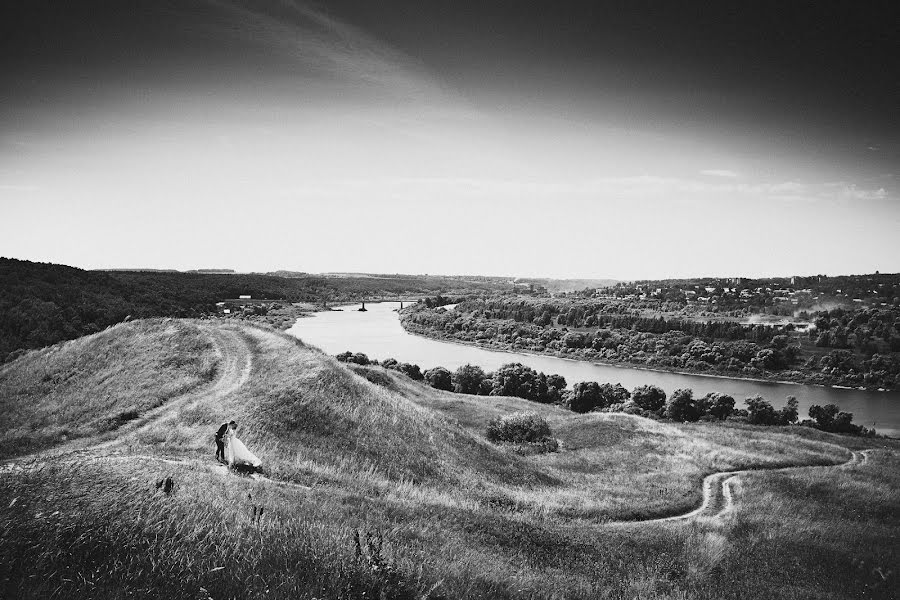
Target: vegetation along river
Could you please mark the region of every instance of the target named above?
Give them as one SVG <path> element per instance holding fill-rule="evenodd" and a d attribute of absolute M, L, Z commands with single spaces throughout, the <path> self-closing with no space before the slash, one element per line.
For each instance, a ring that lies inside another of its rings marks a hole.
<path fill-rule="evenodd" d="M 402 328 L 396 310 L 400 306 L 398 302 L 368 303 L 366 312 L 358 312 L 359 305 L 345 307 L 341 310 L 317 313 L 310 317 L 300 319 L 288 332 L 331 355 L 345 351 L 362 352 L 371 358 L 381 360 L 392 357 L 402 362 L 418 364 L 424 370 L 441 365 L 451 370 L 468 363 L 480 366 L 486 371 L 494 370 L 505 363 L 520 362 L 536 370 L 563 375 L 569 386 L 580 381 L 619 383 L 630 390 L 639 385 L 653 384 L 663 388 L 668 395 L 677 388 L 692 388 L 696 396 L 712 392 L 728 393 L 736 399 L 738 408 L 744 407 L 743 400 L 758 393 L 777 407 L 784 405 L 787 395 L 793 395 L 798 399 L 801 419 L 806 417 L 810 405 L 837 404 L 841 410 L 853 413 L 854 423 L 875 428 L 877 432 L 895 437 L 900 436 L 900 392 L 877 392 L 758 381 L 654 371 L 571 360 L 550 356 L 498 351 L 430 339 L 408 333 Z"/>

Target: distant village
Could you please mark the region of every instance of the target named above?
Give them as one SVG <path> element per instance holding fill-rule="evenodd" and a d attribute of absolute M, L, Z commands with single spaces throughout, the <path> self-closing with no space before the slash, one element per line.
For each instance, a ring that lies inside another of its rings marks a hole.
<path fill-rule="evenodd" d="M 687 306 L 713 306 L 728 310 L 745 308 L 782 306 L 799 310 L 837 305 L 883 307 L 900 305 L 900 275 L 876 273 L 872 275 L 830 277 L 823 275 L 808 277 L 795 276 L 788 278 L 754 279 L 740 277 L 719 279 L 675 280 L 621 282 L 610 286 L 551 295 L 558 297 L 573 297 L 640 301 L 644 303 L 675 303 Z M 533 289 L 531 293 L 540 294 L 540 290 Z"/>

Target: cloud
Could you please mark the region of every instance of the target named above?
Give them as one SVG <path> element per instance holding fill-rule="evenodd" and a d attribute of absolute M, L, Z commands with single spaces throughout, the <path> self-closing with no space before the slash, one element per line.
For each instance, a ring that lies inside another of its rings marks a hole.
<path fill-rule="evenodd" d="M 704 175 L 716 177 L 733 178 L 739 177 L 739 174 L 735 171 L 723 169 L 710 169 L 700 171 L 701 174 Z"/>
<path fill-rule="evenodd" d="M 465 177 L 419 177 L 345 178 L 338 181 L 320 181 L 313 185 L 305 184 L 303 189 L 282 190 L 286 195 L 339 196 L 355 193 L 370 193 L 377 190 L 389 197 L 399 199 L 415 199 L 426 197 L 448 201 L 468 199 L 511 200 L 610 200 L 679 202 L 684 201 L 732 201 L 741 202 L 765 201 L 813 204 L 817 202 L 868 202 L 884 200 L 890 196 L 884 188 L 865 189 L 848 182 L 807 183 L 793 181 L 748 183 L 716 182 L 650 175 L 594 178 L 587 180 L 541 180 Z"/>
<path fill-rule="evenodd" d="M 415 100 L 423 100 L 450 95 L 449 90 L 419 62 L 361 30 L 302 3 L 289 0 L 261 3 L 238 0 L 206 0 L 209 4 L 221 10 L 224 18 L 209 27 L 218 33 L 238 38 L 244 42 L 262 46 L 291 60 L 304 75 L 378 87 L 380 92 Z"/>

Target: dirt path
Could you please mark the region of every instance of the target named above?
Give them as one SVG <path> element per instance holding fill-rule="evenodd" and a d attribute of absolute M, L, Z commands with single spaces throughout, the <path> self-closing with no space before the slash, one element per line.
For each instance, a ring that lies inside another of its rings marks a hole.
<path fill-rule="evenodd" d="M 138 433 L 156 422 L 163 415 L 189 403 L 226 396 L 240 389 L 249 378 L 252 368 L 252 354 L 248 344 L 238 331 L 216 327 L 209 327 L 204 330 L 210 337 L 220 357 L 219 375 L 214 384 L 191 392 L 148 411 L 139 418 L 114 432 L 115 437 L 95 445 L 88 446 L 85 450 L 101 450 L 117 444 L 123 435 Z"/>
<path fill-rule="evenodd" d="M 252 352 L 248 343 L 238 330 L 208 325 L 201 325 L 204 334 L 208 335 L 215 348 L 220 360 L 217 377 L 211 385 L 202 386 L 143 413 L 137 418 L 112 431 L 102 434 L 98 443 L 96 439 L 77 439 L 65 444 L 29 455 L 20 456 L 0 461 L 0 473 L 5 465 L 21 463 L 25 461 L 44 461 L 51 458 L 58 460 L 70 455 L 91 453 L 110 448 L 121 442 L 124 436 L 139 433 L 168 415 L 180 407 L 196 401 L 223 397 L 238 391 L 248 380 L 252 370 Z"/>
<path fill-rule="evenodd" d="M 636 521 L 612 522 L 608 524 L 641 524 L 674 522 L 698 518 L 720 519 L 734 509 L 734 497 L 733 488 L 740 484 L 740 476 L 753 473 L 766 472 L 795 472 L 803 470 L 818 469 L 846 468 L 866 464 L 870 450 L 850 451 L 851 455 L 845 462 L 832 465 L 819 465 L 748 469 L 714 473 L 707 476 L 703 479 L 703 496 L 700 506 L 686 513 L 665 517 Z"/>

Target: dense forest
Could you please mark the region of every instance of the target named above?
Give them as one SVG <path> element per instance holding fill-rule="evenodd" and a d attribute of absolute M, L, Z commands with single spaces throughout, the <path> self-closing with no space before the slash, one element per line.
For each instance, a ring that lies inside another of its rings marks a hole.
<path fill-rule="evenodd" d="M 403 326 L 413 333 L 504 349 L 561 355 L 571 358 L 637 365 L 662 369 L 882 389 L 896 389 L 900 383 L 900 311 L 897 307 L 840 309 L 813 313 L 813 325 L 806 331 L 798 331 L 792 323 L 781 325 L 743 324 L 728 320 L 701 320 L 647 315 L 644 310 L 633 310 L 629 301 L 568 298 L 539 298 L 505 295 L 463 298 L 452 311 L 424 301 L 402 312 Z"/>
<path fill-rule="evenodd" d="M 255 299 L 277 299 L 292 302 L 342 302 L 398 294 L 420 295 L 444 292 L 473 292 L 498 289 L 506 284 L 501 281 L 429 276 L 321 276 L 283 277 L 267 275 L 158 271 L 89 271 L 61 265 L 0 258 L 0 362 L 11 360 L 25 350 L 37 348 L 98 331 L 123 319 L 166 316 L 177 317 L 195 317 L 215 313 L 216 302 L 249 294 Z"/>

